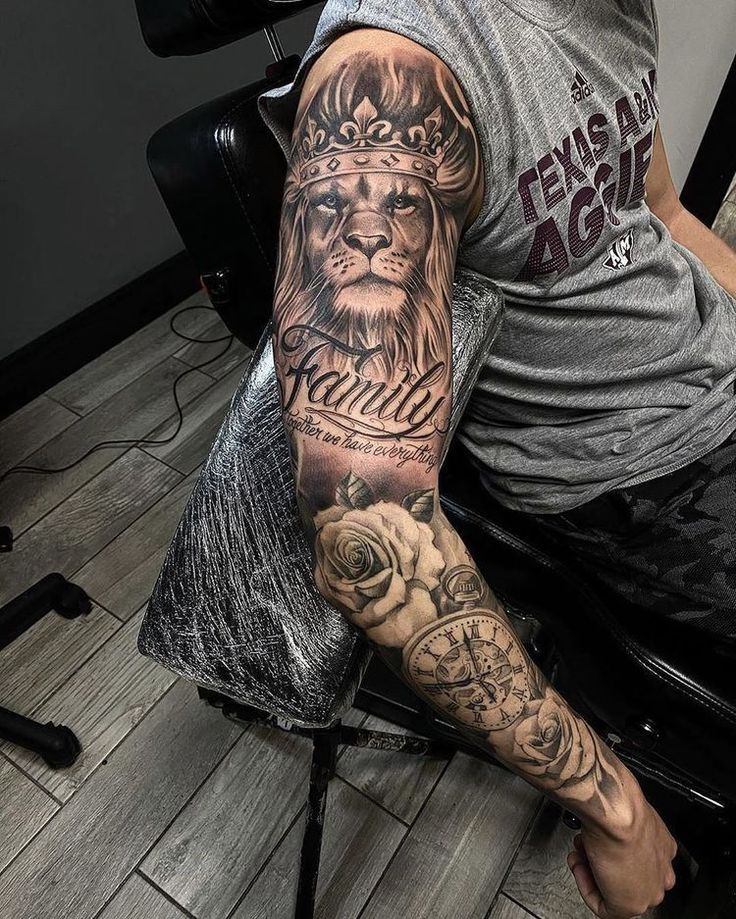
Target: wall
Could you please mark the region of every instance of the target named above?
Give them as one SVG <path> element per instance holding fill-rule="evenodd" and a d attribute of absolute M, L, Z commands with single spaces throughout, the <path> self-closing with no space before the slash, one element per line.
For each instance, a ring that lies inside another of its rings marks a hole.
<path fill-rule="evenodd" d="M 659 92 L 661 104 L 661 122 L 671 168 L 678 189 L 682 188 L 736 51 L 736 2 L 732 0 L 655 0 L 659 15 L 660 34 Z M 732 138 L 723 140 L 732 144 Z"/>
<path fill-rule="evenodd" d="M 37 0 L 4 4 L 0 84 L 3 88 L 3 128 L 0 137 L 0 259 L 5 293 L 0 308 L 0 358 L 179 251 L 181 244 L 148 174 L 144 156 L 147 139 L 158 126 L 183 111 L 237 85 L 259 78 L 270 58 L 263 35 L 255 35 L 219 51 L 187 59 L 157 59 L 143 46 L 132 0 L 66 0 L 60 3 Z M 660 88 L 664 131 L 678 187 L 684 182 L 734 52 L 736 5 L 733 0 L 658 0 L 661 31 Z M 302 51 L 312 31 L 319 9 L 306 12 L 278 27 L 287 52 Z"/>
<path fill-rule="evenodd" d="M 184 111 L 223 92 L 262 77 L 271 57 L 264 35 L 257 34 L 216 52 L 185 59 L 156 59 L 145 46 L 139 30 L 133 0 L 63 0 L 16 0 L 4 4 L 0 66 L 3 122 L 0 137 L 0 264 L 4 292 L 0 305 L 0 359 L 182 249 L 181 244 L 146 168 L 145 145 L 157 127 Z M 287 53 L 304 50 L 319 10 L 311 10 L 278 26 Z"/>

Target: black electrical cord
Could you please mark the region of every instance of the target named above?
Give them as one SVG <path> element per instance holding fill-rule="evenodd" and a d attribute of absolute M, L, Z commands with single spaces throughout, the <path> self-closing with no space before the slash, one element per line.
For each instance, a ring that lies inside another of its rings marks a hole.
<path fill-rule="evenodd" d="M 223 357 L 233 344 L 234 335 L 230 334 L 216 338 L 208 339 L 191 337 L 176 329 L 175 322 L 185 312 L 202 309 L 217 312 L 214 308 L 205 304 L 182 307 L 169 320 L 170 329 L 178 337 L 187 342 L 199 344 L 213 344 L 227 341 L 226 345 L 218 354 L 204 362 L 188 368 L 177 376 L 173 383 L 172 394 L 176 410 L 177 420 L 173 433 L 165 438 L 156 440 L 147 438 L 100 441 L 71 463 L 60 467 L 48 468 L 19 464 L 8 469 L 0 477 L 0 482 L 12 474 L 30 473 L 39 474 L 56 474 L 70 470 L 82 462 L 89 456 L 98 450 L 129 446 L 159 446 L 168 444 L 177 437 L 183 425 L 184 415 L 179 396 L 178 388 L 181 381 L 189 374 L 208 366 Z"/>

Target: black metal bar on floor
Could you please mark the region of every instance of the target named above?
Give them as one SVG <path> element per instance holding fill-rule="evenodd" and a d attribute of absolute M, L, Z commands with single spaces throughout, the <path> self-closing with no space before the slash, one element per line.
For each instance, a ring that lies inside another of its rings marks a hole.
<path fill-rule="evenodd" d="M 0 707 L 0 738 L 14 744 L 19 745 L 41 756 L 51 768 L 62 768 L 70 766 L 76 759 L 81 750 L 81 746 L 76 736 L 68 727 L 51 723 L 42 724 L 4 708 Z"/>
<path fill-rule="evenodd" d="M 6 647 L 51 610 L 55 610 L 66 619 L 89 613 L 91 607 L 90 602 L 83 590 L 68 581 L 59 573 L 53 573 L 45 576 L 21 594 L 0 608 L 0 648 Z"/>
<path fill-rule="evenodd" d="M 330 729 L 324 731 L 316 730 L 313 736 L 313 750 L 305 826 L 302 844 L 296 906 L 294 915 L 295 919 L 313 919 L 314 914 L 324 823 L 328 784 L 334 774 L 338 741 L 338 731 Z"/>

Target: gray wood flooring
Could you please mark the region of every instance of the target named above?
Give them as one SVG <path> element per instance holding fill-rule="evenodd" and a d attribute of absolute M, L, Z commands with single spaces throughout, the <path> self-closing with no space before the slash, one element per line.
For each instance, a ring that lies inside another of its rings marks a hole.
<path fill-rule="evenodd" d="M 13 919 L 288 919 L 293 908 L 309 760 L 309 742 L 280 732 L 235 726 L 197 700 L 195 689 L 137 653 L 135 643 L 140 616 L 184 504 L 248 358 L 246 349 L 234 345 L 227 354 L 183 380 L 184 425 L 172 443 L 159 446 L 133 445 L 96 452 L 70 470 L 53 475 L 14 475 L 0 485 L 0 522 L 13 525 L 17 539 L 14 553 L 0 557 L 0 602 L 56 569 L 80 583 L 95 601 L 90 615 L 70 622 L 51 613 L 0 655 L 0 703 L 40 719 L 70 724 L 85 749 L 75 766 L 57 772 L 9 743 L 0 745 L 0 918 Z M 448 763 L 364 750 L 343 753 L 330 791 L 318 899 L 319 919 L 575 919 L 584 915 L 563 863 L 569 837 L 552 810 L 523 782 L 461 754 Z M 223 344 L 185 344 L 170 331 L 168 313 L 0 424 L 0 470 L 18 463 L 56 467 L 71 463 L 102 438 L 166 438 L 175 420 L 170 387 L 179 374 L 219 353 Z M 179 318 L 177 326 L 189 335 L 217 338 L 226 332 L 212 312 L 190 311 Z M 385 722 L 369 717 L 368 726 L 391 730 Z M 365 717 L 353 710 L 347 720 L 358 725 Z"/>

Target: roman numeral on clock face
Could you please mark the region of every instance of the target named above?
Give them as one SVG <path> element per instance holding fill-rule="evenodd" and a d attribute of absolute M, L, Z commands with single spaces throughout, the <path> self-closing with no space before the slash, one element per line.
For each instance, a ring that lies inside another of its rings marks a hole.
<path fill-rule="evenodd" d="M 476 639 L 480 638 L 479 628 L 479 624 L 471 624 L 469 634 L 469 638 Z"/>
<path fill-rule="evenodd" d="M 516 687 L 512 690 L 512 695 L 519 699 L 519 700 L 523 700 L 525 696 L 524 692 L 520 688 Z"/>
<path fill-rule="evenodd" d="M 413 673 L 417 676 L 430 677 L 434 676 L 432 672 L 433 671 L 425 670 L 417 666 L 413 666 Z"/>
<path fill-rule="evenodd" d="M 447 639 L 451 646 L 458 645 L 459 641 L 454 635 L 451 629 L 447 629 L 440 634 Z"/>
<path fill-rule="evenodd" d="M 426 644 L 420 649 L 422 654 L 426 654 L 432 657 L 436 661 L 441 659 L 441 655 L 437 654 L 432 650 L 428 644 Z"/>

